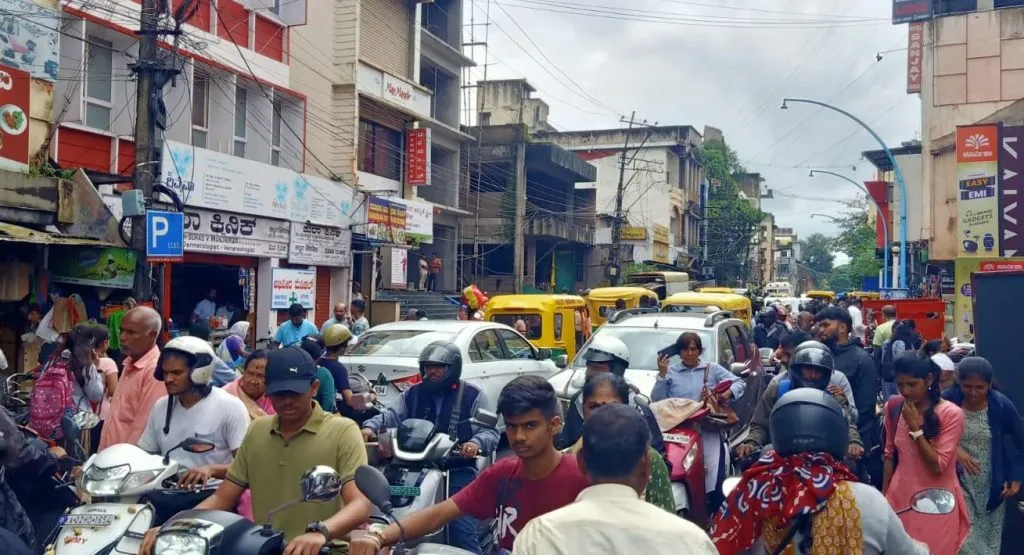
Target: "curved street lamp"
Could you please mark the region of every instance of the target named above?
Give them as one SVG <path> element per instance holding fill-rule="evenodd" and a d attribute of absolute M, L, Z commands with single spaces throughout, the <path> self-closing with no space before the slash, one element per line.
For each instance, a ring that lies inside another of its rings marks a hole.
<path fill-rule="evenodd" d="M 865 193 L 869 201 L 873 204 L 877 211 L 879 220 L 883 223 L 884 241 L 883 274 L 880 283 L 880 288 L 884 289 L 887 277 L 889 273 L 889 250 L 890 240 L 889 225 L 881 208 L 864 185 L 844 175 L 832 171 L 815 169 L 810 171 L 809 176 L 812 178 L 818 173 L 830 175 L 844 180 L 852 184 Z M 825 216 L 834 219 L 837 219 L 830 216 Z"/>
<path fill-rule="evenodd" d="M 906 286 L 907 228 L 907 214 L 906 210 L 907 198 L 906 184 L 900 167 L 888 146 L 876 132 L 864 122 L 850 113 L 835 106 L 822 102 L 813 100 L 796 98 L 784 98 L 780 109 L 788 109 L 787 102 L 805 103 L 820 106 L 842 114 L 859 124 L 880 144 L 893 168 L 899 189 L 900 195 L 900 229 L 899 260 L 899 279 L 895 287 Z M 888 251 L 885 258 L 888 263 Z"/>
<path fill-rule="evenodd" d="M 842 219 L 836 217 L 824 214 L 817 213 L 813 213 L 809 215 L 812 219 L 816 216 L 823 217 L 831 220 L 834 222 L 840 222 L 841 220 Z"/>

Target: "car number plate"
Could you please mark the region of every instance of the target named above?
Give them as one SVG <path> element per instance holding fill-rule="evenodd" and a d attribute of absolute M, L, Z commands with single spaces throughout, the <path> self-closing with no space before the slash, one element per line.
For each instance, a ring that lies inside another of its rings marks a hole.
<path fill-rule="evenodd" d="M 390 387 L 390 386 L 386 384 L 382 385 L 373 385 L 374 392 L 377 397 L 387 397 Z"/>
<path fill-rule="evenodd" d="M 115 521 L 115 515 L 111 514 L 72 514 L 68 515 L 62 515 L 58 517 L 57 522 L 58 526 L 102 527 L 110 526 Z"/>
<path fill-rule="evenodd" d="M 397 497 L 418 497 L 421 492 L 421 488 L 409 486 L 391 486 L 390 491 L 391 495 Z"/>

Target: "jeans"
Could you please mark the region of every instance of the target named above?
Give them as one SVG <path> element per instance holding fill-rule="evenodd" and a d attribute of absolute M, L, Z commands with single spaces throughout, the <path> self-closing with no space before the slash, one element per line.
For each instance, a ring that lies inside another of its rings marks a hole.
<path fill-rule="evenodd" d="M 438 273 L 430 273 L 428 277 L 427 288 L 428 291 L 438 291 L 440 286 L 439 282 L 440 274 Z"/>
<path fill-rule="evenodd" d="M 465 516 L 448 523 L 448 544 L 453 547 L 461 548 L 476 554 L 480 553 L 481 549 L 477 535 L 477 520 L 471 517 Z M 464 488 L 477 477 L 477 470 L 475 466 L 449 469 L 449 499 Z"/>

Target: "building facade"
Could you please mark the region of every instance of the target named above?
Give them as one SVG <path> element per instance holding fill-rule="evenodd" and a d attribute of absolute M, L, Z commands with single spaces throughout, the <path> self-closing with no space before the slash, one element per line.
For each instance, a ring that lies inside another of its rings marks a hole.
<path fill-rule="evenodd" d="M 800 293 L 807 288 L 803 278 L 804 272 L 801 271 L 802 255 L 801 243 L 792 228 L 776 228 L 774 235 L 774 277 L 773 281 L 786 281 L 792 285 L 794 293 Z"/>

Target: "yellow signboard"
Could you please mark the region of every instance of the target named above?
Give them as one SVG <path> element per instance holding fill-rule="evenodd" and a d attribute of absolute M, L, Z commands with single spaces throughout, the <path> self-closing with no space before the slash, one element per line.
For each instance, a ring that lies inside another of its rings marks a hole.
<path fill-rule="evenodd" d="M 621 232 L 621 240 L 628 241 L 646 241 L 647 237 L 647 229 L 642 227 L 622 227 Z"/>
<path fill-rule="evenodd" d="M 669 248 L 669 244 L 655 241 L 653 245 L 653 254 L 652 259 L 657 262 L 666 263 L 666 264 L 670 263 Z"/>
<path fill-rule="evenodd" d="M 653 232 L 654 236 L 654 243 L 663 243 L 667 245 L 670 242 L 669 237 L 669 228 L 663 225 L 655 224 Z"/>

